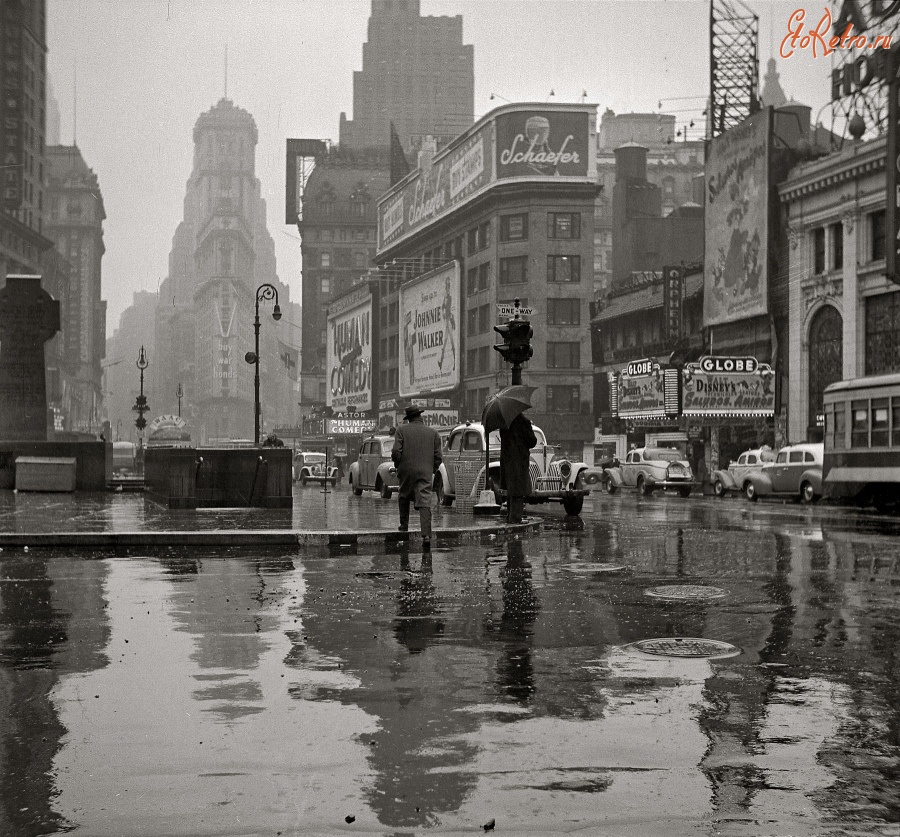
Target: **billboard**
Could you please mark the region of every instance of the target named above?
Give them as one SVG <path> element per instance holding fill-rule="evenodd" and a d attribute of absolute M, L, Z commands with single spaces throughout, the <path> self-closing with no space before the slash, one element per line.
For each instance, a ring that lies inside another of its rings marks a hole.
<path fill-rule="evenodd" d="M 622 418 L 663 418 L 677 414 L 679 407 L 678 372 L 673 368 L 663 368 L 655 359 L 645 358 L 631 362 L 617 374 L 611 374 L 609 378 L 611 402 L 613 415 Z"/>
<path fill-rule="evenodd" d="M 399 294 L 400 340 L 399 390 L 401 398 L 408 398 L 425 393 L 447 390 L 458 386 L 460 379 L 460 283 L 458 262 L 454 261 L 401 286 Z"/>
<path fill-rule="evenodd" d="M 327 319 L 326 372 L 326 404 L 336 412 L 366 411 L 372 409 L 372 297 L 368 288 L 361 288 L 329 307 Z"/>
<path fill-rule="evenodd" d="M 706 186 L 704 296 L 704 326 L 710 326 L 765 314 L 768 306 L 767 287 L 769 204 L 769 164 L 772 129 L 772 108 L 766 108 L 710 142 L 706 164 Z"/>
<path fill-rule="evenodd" d="M 590 130 L 589 114 L 585 112 L 560 112 L 541 110 L 523 110 L 497 114 L 496 120 L 496 179 L 539 176 L 552 177 L 586 177 L 588 173 Z"/>
<path fill-rule="evenodd" d="M 570 178 L 591 183 L 595 178 L 596 164 L 591 155 L 596 109 L 596 105 L 512 105 L 500 108 L 485 117 L 452 145 L 435 155 L 429 165 L 418 169 L 387 193 L 378 206 L 378 251 L 395 244 L 416 230 L 442 217 L 501 179 L 526 179 L 532 180 Z"/>
<path fill-rule="evenodd" d="M 682 414 L 690 417 L 709 416 L 739 417 L 744 416 L 773 416 L 775 412 L 775 377 L 771 368 L 765 364 L 759 364 L 755 358 L 738 358 L 705 356 L 696 363 L 687 364 L 683 369 Z"/>

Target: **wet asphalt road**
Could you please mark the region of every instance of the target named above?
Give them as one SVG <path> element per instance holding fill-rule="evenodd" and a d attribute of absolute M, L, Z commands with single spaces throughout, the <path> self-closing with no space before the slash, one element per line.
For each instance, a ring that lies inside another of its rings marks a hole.
<path fill-rule="evenodd" d="M 0 835 L 370 835 L 475 834 L 493 819 L 496 834 L 665 835 L 755 835 L 900 834 L 900 521 L 848 509 L 628 494 L 589 501 L 582 520 L 565 520 L 550 508 L 542 536 L 422 552 L 376 553 L 352 549 L 257 553 L 167 550 L 154 554 L 112 555 L 11 550 L 0 553 Z M 670 639 L 653 649 L 677 653 L 700 646 L 675 637 L 715 640 L 699 651 L 734 653 L 716 658 L 649 655 L 630 645 L 645 639 Z"/>

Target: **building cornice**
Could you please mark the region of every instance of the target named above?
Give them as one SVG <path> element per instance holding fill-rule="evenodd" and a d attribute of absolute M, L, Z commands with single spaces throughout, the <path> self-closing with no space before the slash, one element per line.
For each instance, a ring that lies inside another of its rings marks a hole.
<path fill-rule="evenodd" d="M 863 177 L 883 171 L 885 164 L 885 137 L 880 137 L 868 143 L 854 146 L 847 151 L 838 152 L 816 161 L 800 165 L 793 170 L 792 176 L 778 187 L 780 202 L 786 203 L 799 198 L 829 190 L 848 182 L 856 181 Z"/>

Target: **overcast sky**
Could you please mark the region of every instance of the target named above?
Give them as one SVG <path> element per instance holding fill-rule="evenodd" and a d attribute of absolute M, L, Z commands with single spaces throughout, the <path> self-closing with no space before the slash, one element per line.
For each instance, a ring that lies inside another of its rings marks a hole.
<path fill-rule="evenodd" d="M 154 290 L 166 275 L 173 233 L 182 216 L 185 185 L 192 167 L 192 131 L 197 118 L 225 95 L 225 45 L 228 46 L 228 97 L 252 114 L 260 131 L 255 166 L 268 206 L 268 225 L 276 245 L 279 277 L 300 300 L 300 243 L 295 229 L 284 226 L 285 138 L 315 137 L 337 141 L 339 112 L 352 116 L 352 73 L 360 69 L 370 2 L 359 0 L 48 0 L 48 68 L 62 115 L 61 142 L 76 142 L 99 180 L 107 214 L 104 230 L 103 296 L 108 302 L 107 331 L 111 335 L 135 290 Z M 613 0 L 421 0 L 423 15 L 463 15 L 464 42 L 475 45 L 475 118 L 504 102 L 491 94 L 513 101 L 546 101 L 552 89 L 555 102 L 579 101 L 583 91 L 602 110 L 649 112 L 671 112 L 686 122 L 701 112 L 709 85 L 708 34 L 709 4 L 704 0 Z M 800 53 L 777 63 L 786 95 L 813 107 L 814 117 L 828 100 L 831 59 Z M 818 21 L 826 4 L 781 0 L 749 0 L 759 17 L 761 71 L 786 34 L 789 15 L 800 6 Z M 700 120 L 689 136 L 700 138 Z M 820 116 L 828 125 L 829 107 Z"/>

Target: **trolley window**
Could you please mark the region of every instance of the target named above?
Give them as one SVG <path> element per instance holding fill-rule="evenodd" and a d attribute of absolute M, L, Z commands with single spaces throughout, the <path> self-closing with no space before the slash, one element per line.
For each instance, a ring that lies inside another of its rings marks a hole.
<path fill-rule="evenodd" d="M 876 447 L 887 446 L 889 442 L 888 398 L 881 398 L 871 400 L 871 446 Z"/>
<path fill-rule="evenodd" d="M 852 415 L 851 436 L 851 446 L 855 448 L 858 447 L 868 447 L 869 443 L 869 411 L 867 401 L 857 400 L 851 402 Z"/>
<path fill-rule="evenodd" d="M 892 446 L 900 446 L 900 397 L 895 396 L 892 400 Z"/>
<path fill-rule="evenodd" d="M 826 426 L 825 445 L 828 450 L 838 449 L 843 449 L 846 444 L 846 404 L 839 402 L 832 405 L 826 405 Z"/>

